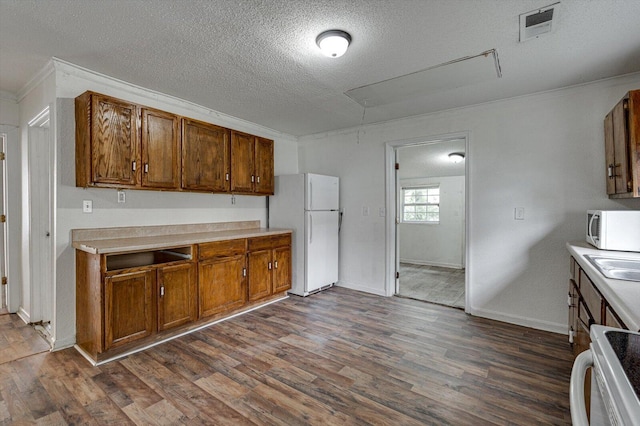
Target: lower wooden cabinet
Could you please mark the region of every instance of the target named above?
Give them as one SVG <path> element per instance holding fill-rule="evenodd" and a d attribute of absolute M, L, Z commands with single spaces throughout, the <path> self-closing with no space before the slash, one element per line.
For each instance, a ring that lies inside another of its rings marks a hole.
<path fill-rule="evenodd" d="M 291 235 L 278 236 L 262 237 L 249 239 L 248 246 L 249 292 L 249 300 L 252 301 L 260 299 L 276 293 L 285 291 L 291 288 Z"/>
<path fill-rule="evenodd" d="M 245 254 L 204 260 L 199 263 L 199 315 L 201 318 L 227 311 L 240 307 L 247 302 L 246 283 Z"/>
<path fill-rule="evenodd" d="M 258 305 L 262 299 L 282 294 L 291 288 L 291 234 L 278 234 L 265 237 L 233 239 L 167 249 L 134 252 L 95 254 L 76 249 L 76 343 L 90 358 L 99 361 L 149 342 L 161 340 L 167 335 L 174 335 L 216 318 L 235 312 L 250 304 Z"/>
<path fill-rule="evenodd" d="M 196 272 L 196 266 L 192 263 L 184 263 L 182 264 L 161 267 L 157 269 L 157 287 L 158 331 L 162 331 L 194 321 L 197 319 L 196 289 L 197 285 Z"/>
<path fill-rule="evenodd" d="M 105 342 L 104 346 L 105 350 L 151 335 L 155 331 L 154 322 L 153 301 L 155 282 L 155 269 L 115 274 L 105 277 Z"/>
<path fill-rule="evenodd" d="M 568 304 L 569 312 L 569 331 L 575 356 L 588 349 L 591 342 L 589 333 L 591 325 L 596 324 L 626 329 L 626 326 L 608 302 L 601 294 L 593 282 L 579 264 L 571 257 Z"/>

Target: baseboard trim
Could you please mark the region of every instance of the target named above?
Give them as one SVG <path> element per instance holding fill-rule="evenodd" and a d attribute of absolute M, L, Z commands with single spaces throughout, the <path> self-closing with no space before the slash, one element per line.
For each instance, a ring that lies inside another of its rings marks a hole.
<path fill-rule="evenodd" d="M 23 307 L 20 307 L 16 313 L 26 324 L 30 324 L 31 322 L 30 318 L 30 314 L 23 309 Z"/>
<path fill-rule="evenodd" d="M 373 289 L 369 287 L 365 287 L 357 284 L 346 281 L 340 280 L 334 286 L 346 288 L 371 294 L 387 297 L 384 289 Z"/>
<path fill-rule="evenodd" d="M 561 334 L 568 334 L 567 324 L 539 320 L 521 316 L 515 315 L 484 309 L 468 308 L 467 313 L 471 314 L 471 315 L 480 317 L 499 321 L 531 328 Z"/>
<path fill-rule="evenodd" d="M 450 268 L 455 269 L 464 269 L 464 266 L 460 264 L 447 263 L 431 262 L 419 260 L 409 259 L 404 259 L 400 258 L 400 263 L 406 263 L 425 266 L 433 266 Z"/>

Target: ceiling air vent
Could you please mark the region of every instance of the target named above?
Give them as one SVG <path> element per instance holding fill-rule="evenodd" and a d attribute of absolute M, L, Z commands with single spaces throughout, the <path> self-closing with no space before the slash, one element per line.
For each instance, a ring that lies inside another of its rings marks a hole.
<path fill-rule="evenodd" d="M 553 29 L 554 20 L 557 20 L 559 2 L 548 6 L 529 12 L 520 15 L 520 43 L 538 37 L 543 34 L 550 33 Z"/>

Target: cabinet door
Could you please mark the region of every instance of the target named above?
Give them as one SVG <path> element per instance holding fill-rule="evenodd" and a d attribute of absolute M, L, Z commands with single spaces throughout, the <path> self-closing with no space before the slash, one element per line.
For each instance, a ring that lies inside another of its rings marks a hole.
<path fill-rule="evenodd" d="M 144 108 L 141 112 L 142 133 L 141 131 L 142 186 L 156 188 L 179 189 L 179 120 L 177 116 L 161 111 Z"/>
<path fill-rule="evenodd" d="M 146 270 L 109 276 L 105 277 L 105 350 L 114 347 L 151 335 L 154 331 L 154 305 L 152 301 L 155 284 L 155 269 Z"/>
<path fill-rule="evenodd" d="M 614 146 L 613 121 L 613 112 L 611 112 L 605 116 L 604 125 L 605 155 L 606 159 L 607 175 L 606 184 L 607 194 L 611 195 L 616 193 L 616 186 Z"/>
<path fill-rule="evenodd" d="M 274 164 L 273 141 L 271 140 L 257 137 L 255 140 L 255 180 L 254 185 L 255 193 L 270 195 L 274 195 Z"/>
<path fill-rule="evenodd" d="M 231 131 L 231 192 L 242 192 L 246 193 L 253 192 L 254 172 L 254 136 L 234 131 Z"/>
<path fill-rule="evenodd" d="M 227 129 L 209 124 L 187 119 L 182 119 L 182 188 L 186 189 L 219 192 L 229 192 L 229 134 Z"/>
<path fill-rule="evenodd" d="M 629 137 L 627 129 L 628 115 L 628 100 L 626 99 L 617 104 L 612 111 L 613 131 L 613 137 L 614 159 L 613 168 L 615 176 L 615 193 L 626 193 L 632 191 L 630 171 L 630 160 L 628 151 L 629 143 Z"/>
<path fill-rule="evenodd" d="M 208 316 L 240 307 L 246 302 L 247 298 L 245 275 L 245 255 L 236 255 L 233 256 L 203 260 L 199 262 L 199 314 L 200 318 Z"/>
<path fill-rule="evenodd" d="M 160 267 L 157 272 L 158 288 L 157 292 L 158 314 L 158 330 L 160 331 L 184 324 L 195 320 L 197 316 L 196 299 L 196 269 L 194 264 L 189 263 Z"/>
<path fill-rule="evenodd" d="M 269 296 L 272 292 L 272 250 L 261 250 L 248 253 L 248 265 L 249 275 L 248 279 L 249 283 L 249 301 L 254 301 Z"/>
<path fill-rule="evenodd" d="M 291 289 L 292 280 L 291 282 L 291 247 L 281 247 L 273 250 L 274 265 L 273 263 L 274 270 L 273 277 L 274 280 L 273 285 L 273 294 Z"/>
<path fill-rule="evenodd" d="M 100 95 L 92 95 L 91 144 L 92 183 L 128 186 L 134 186 L 138 181 L 139 166 L 138 145 L 137 107 L 133 104 Z"/>

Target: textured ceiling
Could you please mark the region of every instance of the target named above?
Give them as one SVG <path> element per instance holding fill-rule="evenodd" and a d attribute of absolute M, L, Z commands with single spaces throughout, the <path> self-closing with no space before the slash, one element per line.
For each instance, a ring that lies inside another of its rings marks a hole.
<path fill-rule="evenodd" d="M 215 110 L 294 135 L 304 135 L 505 98 L 640 71 L 640 0 L 561 0 L 554 33 L 519 44 L 518 15 L 550 4 L 555 0 L 137 0 L 0 0 L 0 91 L 16 95 L 52 56 L 134 84 L 197 103 Z M 422 97 L 365 109 L 344 94 L 348 90 L 438 65 L 465 56 L 475 55 L 490 49 L 498 50 L 503 77 L 492 81 L 470 84 Z M 324 58 L 315 47 L 315 36 L 326 29 L 344 29 L 353 36 L 352 46 L 342 58 Z"/>

